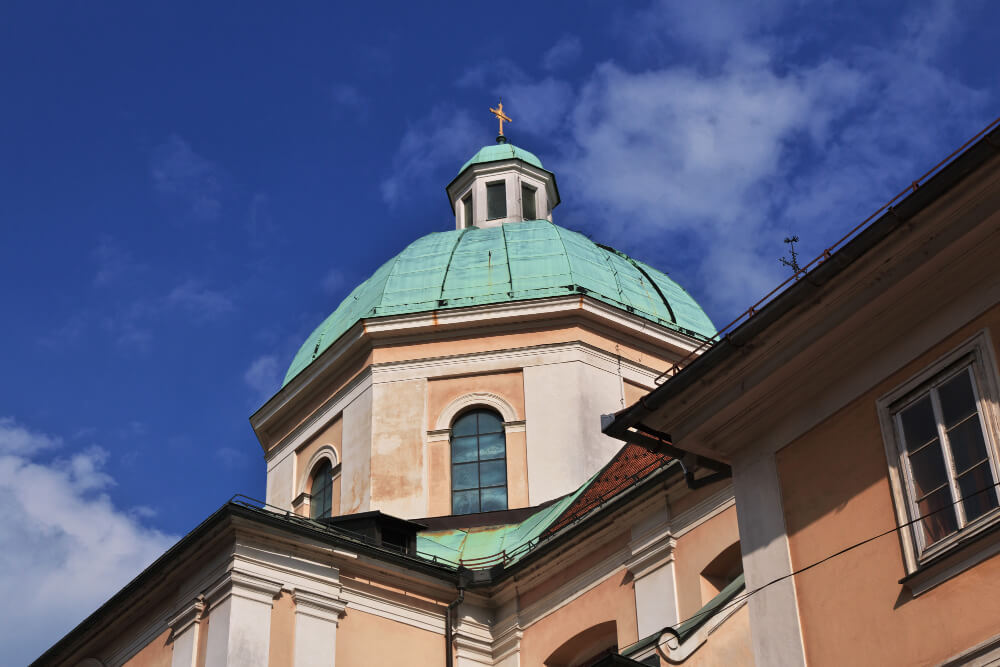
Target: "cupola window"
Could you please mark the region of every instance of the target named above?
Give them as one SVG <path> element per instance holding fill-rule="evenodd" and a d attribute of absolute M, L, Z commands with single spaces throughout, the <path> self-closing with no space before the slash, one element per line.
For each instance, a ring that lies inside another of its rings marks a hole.
<path fill-rule="evenodd" d="M 487 219 L 491 220 L 504 218 L 507 216 L 506 201 L 506 189 L 504 181 L 492 183 L 486 184 L 487 204 Z"/>
<path fill-rule="evenodd" d="M 463 219 L 462 223 L 464 228 L 469 228 L 473 226 L 473 215 L 472 194 L 468 193 L 462 200 L 463 212 Z"/>
<path fill-rule="evenodd" d="M 533 220 L 537 219 L 536 206 L 536 189 L 525 184 L 521 184 L 522 213 L 523 220 Z"/>
<path fill-rule="evenodd" d="M 314 519 L 327 517 L 331 516 L 333 502 L 333 468 L 329 460 L 323 460 L 314 470 L 310 492 L 310 516 Z"/>
<path fill-rule="evenodd" d="M 499 414 L 491 410 L 480 409 L 465 413 L 453 423 L 451 443 L 452 473 L 452 514 L 466 514 L 507 509 L 506 451 L 503 421 Z"/>

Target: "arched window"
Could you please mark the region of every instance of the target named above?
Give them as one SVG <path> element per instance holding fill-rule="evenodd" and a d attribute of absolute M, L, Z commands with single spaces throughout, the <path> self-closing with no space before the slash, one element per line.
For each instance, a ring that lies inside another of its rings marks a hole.
<path fill-rule="evenodd" d="M 325 459 L 318 464 L 313 473 L 310 494 L 310 516 L 315 519 L 331 516 L 333 501 L 333 469 L 329 460 Z"/>
<path fill-rule="evenodd" d="M 503 422 L 501 416 L 493 410 L 477 409 L 462 414 L 453 424 L 451 441 L 452 477 L 452 514 L 464 514 L 507 509 L 506 449 Z"/>

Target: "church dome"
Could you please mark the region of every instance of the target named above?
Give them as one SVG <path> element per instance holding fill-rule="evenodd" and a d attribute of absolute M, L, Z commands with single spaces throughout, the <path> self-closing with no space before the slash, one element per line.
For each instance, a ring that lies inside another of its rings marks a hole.
<path fill-rule="evenodd" d="M 493 145 L 488 145 L 483 147 L 469 160 L 465 163 L 459 171 L 460 173 L 473 164 L 477 164 L 512 159 L 520 159 L 527 163 L 540 169 L 544 168 L 539 158 L 529 151 L 520 148 L 509 143 L 504 142 Z"/>
<path fill-rule="evenodd" d="M 677 284 L 661 272 L 608 247 L 594 243 L 581 234 L 560 227 L 543 219 L 482 228 L 476 227 L 432 233 L 414 241 L 351 292 L 302 345 L 289 368 L 283 384 L 287 384 L 358 321 L 367 318 L 577 294 L 585 295 L 702 341 L 714 335 L 715 327 L 700 306 Z M 489 148 L 511 147 L 507 144 Z"/>

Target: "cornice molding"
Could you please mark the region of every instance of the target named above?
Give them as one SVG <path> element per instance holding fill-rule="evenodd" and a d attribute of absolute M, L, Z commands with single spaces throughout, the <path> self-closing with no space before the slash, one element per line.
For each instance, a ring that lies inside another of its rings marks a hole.
<path fill-rule="evenodd" d="M 291 593 L 296 615 L 305 615 L 336 624 L 345 614 L 347 606 L 347 601 L 299 588 L 293 588 Z"/>
<path fill-rule="evenodd" d="M 206 600 L 204 595 L 200 595 L 190 601 L 167 622 L 172 632 L 172 636 L 176 638 L 183 634 L 186 630 L 201 619 L 207 608 Z"/>

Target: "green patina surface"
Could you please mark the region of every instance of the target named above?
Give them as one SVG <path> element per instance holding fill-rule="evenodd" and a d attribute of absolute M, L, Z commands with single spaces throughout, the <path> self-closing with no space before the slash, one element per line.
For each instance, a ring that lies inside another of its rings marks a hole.
<path fill-rule="evenodd" d="M 470 160 L 465 163 L 459 171 L 460 173 L 473 164 L 477 164 L 516 158 L 541 169 L 545 169 L 540 160 L 532 153 L 508 143 L 483 146 Z"/>
<path fill-rule="evenodd" d="M 576 294 L 584 294 L 695 338 L 705 339 L 714 335 L 715 327 L 699 305 L 677 284 L 661 272 L 609 248 L 599 246 L 582 235 L 541 219 L 487 228 L 470 228 L 430 234 L 418 239 L 379 268 L 370 278 L 354 289 L 330 316 L 315 329 L 299 350 L 286 374 L 283 387 L 360 319 Z"/>
<path fill-rule="evenodd" d="M 514 563 L 530 551 L 526 546 L 541 535 L 592 482 L 597 473 L 577 490 L 549 506 L 542 509 L 518 523 L 482 528 L 424 531 L 417 535 L 417 550 L 419 555 L 426 558 L 435 558 L 447 564 L 456 565 L 461 562 L 472 563 L 469 567 L 476 567 L 477 559 L 484 559 L 486 565 L 493 565 L 503 553 L 507 553 L 506 566 Z"/>

